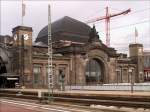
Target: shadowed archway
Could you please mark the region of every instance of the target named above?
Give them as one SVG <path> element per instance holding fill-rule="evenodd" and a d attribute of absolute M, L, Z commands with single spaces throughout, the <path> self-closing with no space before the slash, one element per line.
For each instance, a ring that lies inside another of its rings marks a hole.
<path fill-rule="evenodd" d="M 87 62 L 85 72 L 85 80 L 87 85 L 100 84 L 104 83 L 104 64 L 98 59 L 92 58 L 94 59 L 91 59 Z"/>
<path fill-rule="evenodd" d="M 7 73 L 6 67 L 4 62 L 0 56 L 0 74 Z"/>

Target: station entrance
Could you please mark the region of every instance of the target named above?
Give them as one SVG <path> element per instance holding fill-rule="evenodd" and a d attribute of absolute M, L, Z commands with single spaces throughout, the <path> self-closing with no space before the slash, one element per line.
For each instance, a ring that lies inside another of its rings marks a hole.
<path fill-rule="evenodd" d="M 7 71 L 6 64 L 3 60 L 1 56 L 0 57 L 0 88 L 14 88 L 16 83 L 18 83 L 19 79 L 20 78 L 12 73 L 8 73 Z"/>
<path fill-rule="evenodd" d="M 86 83 L 87 85 L 100 84 L 104 83 L 104 65 L 100 60 L 96 59 L 92 59 L 87 62 L 86 68 L 85 71 L 86 69 L 85 75 L 86 79 Z"/>

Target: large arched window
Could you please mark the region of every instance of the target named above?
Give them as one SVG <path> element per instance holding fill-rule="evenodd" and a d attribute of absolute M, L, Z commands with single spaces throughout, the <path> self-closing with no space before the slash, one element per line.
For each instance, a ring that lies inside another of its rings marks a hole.
<path fill-rule="evenodd" d="M 102 67 L 99 62 L 95 59 L 92 59 L 87 62 L 85 74 L 86 78 L 86 84 L 97 84 L 102 83 Z"/>

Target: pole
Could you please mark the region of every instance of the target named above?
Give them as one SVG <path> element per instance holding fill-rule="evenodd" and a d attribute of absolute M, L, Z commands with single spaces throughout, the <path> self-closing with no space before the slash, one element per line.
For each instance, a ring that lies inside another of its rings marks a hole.
<path fill-rule="evenodd" d="M 21 87 L 24 87 L 24 35 L 22 35 L 20 36 L 21 40 L 21 44 L 20 44 L 18 49 L 17 47 L 17 51 L 19 50 L 21 52 L 16 52 L 18 53 L 18 67 L 16 67 L 20 70 L 17 72 L 21 75 L 20 76 L 19 82 Z"/>
<path fill-rule="evenodd" d="M 137 43 L 138 32 L 135 26 L 135 43 Z"/>
<path fill-rule="evenodd" d="M 131 71 L 131 93 L 133 93 L 133 75 Z"/>
<path fill-rule="evenodd" d="M 129 68 L 129 72 L 128 72 L 130 77 L 130 81 L 131 93 L 133 93 L 133 89 L 132 82 L 132 70 L 133 69 Z"/>
<path fill-rule="evenodd" d="M 1 30 L 2 26 L 1 21 L 2 20 L 1 17 L 2 17 L 1 10 L 1 6 L 0 9 L 0 34 L 1 36 L 1 32 L 2 28 Z M 0 1 L 0 7 L 1 5 L 1 0 Z"/>
<path fill-rule="evenodd" d="M 110 44 L 110 19 L 108 5 L 106 8 L 106 17 L 105 21 L 106 27 L 105 25 L 106 29 L 106 44 L 109 48 Z"/>
<path fill-rule="evenodd" d="M 21 24 L 23 27 L 23 0 L 22 1 L 22 19 L 21 17 L 22 21 Z"/>
<path fill-rule="evenodd" d="M 51 28 L 51 9 L 49 4 L 48 6 L 48 100 L 50 103 L 53 99 L 53 73 L 52 58 L 52 43 Z"/>
<path fill-rule="evenodd" d="M 24 85 L 24 35 L 22 35 L 21 38 L 21 58 L 20 56 L 21 60 L 21 76 L 22 84 L 22 88 Z"/>
<path fill-rule="evenodd" d="M 135 45 L 137 42 L 137 40 L 136 42 L 137 38 L 135 35 Z"/>
<path fill-rule="evenodd" d="M 129 68 L 130 78 L 131 78 L 130 82 L 131 88 L 131 93 L 133 93 L 133 88 L 134 84 L 133 79 L 133 69 L 131 68 Z"/>
<path fill-rule="evenodd" d="M 75 75 L 75 87 L 77 84 L 77 79 L 76 66 L 76 50 L 74 45 L 74 67 L 75 71 L 74 69 Z"/>

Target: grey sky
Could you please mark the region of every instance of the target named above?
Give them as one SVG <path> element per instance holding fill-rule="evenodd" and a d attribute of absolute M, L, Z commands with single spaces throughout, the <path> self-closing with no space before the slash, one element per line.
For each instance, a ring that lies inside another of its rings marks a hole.
<path fill-rule="evenodd" d="M 47 20 L 47 6 L 49 2 L 51 4 L 52 16 L 52 21 L 54 21 L 65 16 L 69 16 L 78 20 L 83 21 L 83 22 L 93 18 L 100 17 L 105 15 L 105 7 L 109 5 L 111 13 L 116 13 L 120 12 L 129 8 L 131 8 L 131 13 L 112 18 L 110 22 L 111 28 L 111 46 L 116 48 L 117 49 L 122 52 L 127 52 L 128 46 L 128 44 L 134 42 L 134 31 L 135 27 L 137 28 L 139 36 L 138 38 L 138 42 L 143 43 L 145 48 L 143 49 L 150 49 L 150 1 L 129 0 L 123 1 L 119 0 L 107 1 L 94 1 L 90 0 L 86 1 L 62 1 L 64 0 L 57 1 L 53 1 L 27 0 L 23 0 L 26 5 L 26 14 L 24 18 L 24 25 L 33 27 L 34 33 L 33 31 L 33 36 L 34 40 L 36 38 L 39 31 L 48 23 Z M 21 24 L 21 0 L 10 1 L 8 0 L 2 0 L 1 3 L 1 34 L 4 35 L 8 34 L 11 35 L 12 28 L 16 26 Z M 99 32 L 100 37 L 105 44 L 105 20 L 95 23 L 97 31 Z M 91 25 L 93 24 L 88 24 Z"/>

